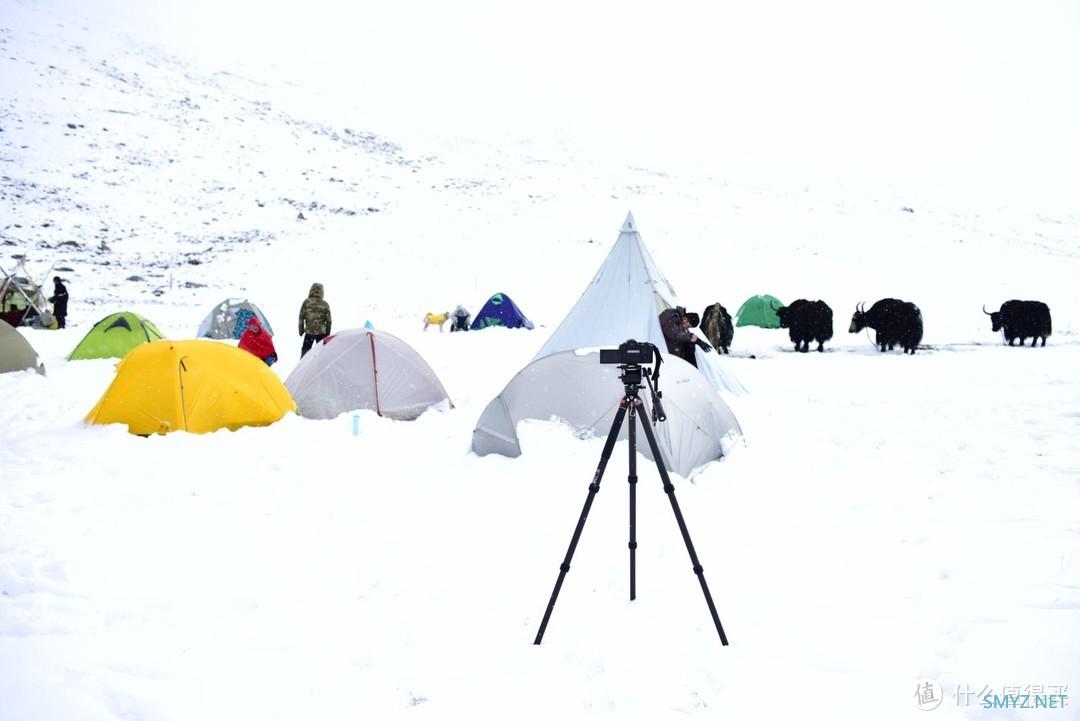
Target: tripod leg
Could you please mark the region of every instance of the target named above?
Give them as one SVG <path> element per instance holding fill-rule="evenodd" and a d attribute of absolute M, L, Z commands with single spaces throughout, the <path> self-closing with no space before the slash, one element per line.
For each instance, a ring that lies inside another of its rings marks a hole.
<path fill-rule="evenodd" d="M 648 441 L 655 462 L 662 480 L 664 490 L 668 497 L 693 565 L 693 569 L 699 581 L 716 629 L 724 646 L 728 646 L 728 640 L 722 626 L 703 573 L 703 569 L 698 558 L 691 539 L 682 513 L 675 495 L 673 486 L 661 455 L 653 430 L 647 421 L 638 416 Z"/>
<path fill-rule="evenodd" d="M 610 457 L 629 406 L 629 402 L 623 401 L 620 405 L 610 430 L 597 468 L 579 519 L 563 562 L 560 567 L 560 572 L 534 642 L 538 646 L 541 642 L 565 577 L 570 567 L 571 561 L 595 496 L 598 491 L 603 474 Z"/>
<path fill-rule="evenodd" d="M 630 419 L 628 427 L 629 467 L 628 483 L 629 487 L 629 538 L 630 568 L 630 601 L 635 600 L 636 596 L 636 491 L 638 479 L 636 461 L 636 425 L 634 419 L 637 415 L 637 407 L 635 398 L 635 404 L 629 409 Z"/>

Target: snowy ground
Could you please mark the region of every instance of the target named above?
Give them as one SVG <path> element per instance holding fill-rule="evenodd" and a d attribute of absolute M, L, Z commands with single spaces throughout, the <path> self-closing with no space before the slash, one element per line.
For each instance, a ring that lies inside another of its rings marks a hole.
<path fill-rule="evenodd" d="M 1072 718 L 1075 710 L 985 711 L 964 690 L 1080 685 L 1080 328 L 1075 319 L 1080 217 L 1004 205 L 966 207 L 889 189 L 767 185 L 613 164 L 518 146 L 389 138 L 353 143 L 364 126 L 289 100 L 299 91 L 200 72 L 173 58 L 94 30 L 45 23 L 36 10 L 17 4 L 3 22 L 2 236 L 5 268 L 21 252 L 39 274 L 59 258 L 73 296 L 70 329 L 24 332 L 44 360 L 48 374 L 16 373 L 0 377 L 0 719 L 579 718 L 923 718 L 914 698 L 919 678 L 938 681 L 947 696 L 933 718 Z M 730 457 L 675 485 L 732 646 L 720 647 L 655 472 L 641 464 L 638 601 L 627 602 L 625 445 L 617 448 L 542 646 L 531 644 L 602 446 L 548 422 L 524 424 L 520 459 L 470 454 L 470 431 L 484 406 L 541 346 L 606 255 L 629 208 L 660 268 L 694 310 L 719 299 L 732 311 L 752 292 L 825 299 L 836 311 L 836 337 L 825 354 L 792 354 L 783 332 L 739 328 L 728 364 L 750 392 L 731 401 L 747 439 Z M 66 362 L 64 357 L 98 318 L 121 308 L 143 313 L 172 338 L 189 338 L 214 301 L 244 295 L 261 305 L 276 329 L 283 379 L 299 359 L 292 321 L 311 281 L 324 282 L 338 329 L 372 322 L 412 343 L 439 375 L 456 408 L 399 424 L 366 413 L 318 422 L 291 416 L 268 428 L 144 439 L 80 422 L 113 377 L 111 361 Z M 889 295 L 916 301 L 926 317 L 925 347 L 915 357 L 878 353 L 864 336 L 845 333 L 855 303 Z M 474 311 L 497 290 L 509 293 L 539 328 L 450 335 L 420 331 L 422 314 L 464 304 Z M 1012 297 L 1045 299 L 1054 312 L 1055 332 L 1045 349 L 1002 347 L 979 309 Z M 113 126 L 126 149 L 95 154 L 66 134 Z"/>

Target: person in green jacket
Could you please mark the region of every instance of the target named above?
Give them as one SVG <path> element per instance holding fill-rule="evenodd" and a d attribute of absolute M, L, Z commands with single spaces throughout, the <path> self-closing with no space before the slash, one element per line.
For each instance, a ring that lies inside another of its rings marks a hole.
<path fill-rule="evenodd" d="M 314 343 L 319 342 L 326 338 L 331 332 L 332 323 L 330 307 L 324 299 L 324 289 L 322 283 L 313 283 L 310 289 L 308 298 L 303 301 L 299 315 L 299 334 L 304 338 L 301 351 L 301 358 L 310 350 Z"/>

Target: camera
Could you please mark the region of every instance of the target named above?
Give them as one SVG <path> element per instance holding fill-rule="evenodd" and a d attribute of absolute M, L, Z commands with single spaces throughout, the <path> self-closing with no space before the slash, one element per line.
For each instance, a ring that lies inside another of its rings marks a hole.
<path fill-rule="evenodd" d="M 654 346 L 650 343 L 637 341 L 630 339 L 619 345 L 618 349 L 600 349 L 600 363 L 605 364 L 636 365 L 652 364 L 654 360 Z"/>

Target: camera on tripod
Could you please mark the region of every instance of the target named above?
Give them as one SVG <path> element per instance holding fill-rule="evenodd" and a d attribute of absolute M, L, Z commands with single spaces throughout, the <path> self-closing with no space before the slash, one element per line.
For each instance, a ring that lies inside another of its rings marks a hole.
<path fill-rule="evenodd" d="M 636 365 L 645 365 L 654 363 L 654 348 L 653 344 L 630 339 L 619 345 L 617 349 L 600 349 L 600 363 L 605 364 Z"/>
<path fill-rule="evenodd" d="M 620 400 L 584 505 L 534 642 L 537 646 L 542 640 L 596 494 L 624 421 L 628 417 L 627 435 L 629 456 L 629 470 L 628 477 L 630 508 L 629 532 L 630 574 L 630 601 L 636 599 L 636 505 L 637 469 L 636 432 L 639 426 L 644 433 L 685 544 L 695 573 L 702 589 L 712 619 L 722 644 L 726 646 L 728 642 L 704 576 L 703 570 L 693 545 L 652 426 L 666 420 L 659 388 L 660 367 L 663 362 L 662 353 L 651 343 L 629 339 L 614 349 L 600 349 L 600 364 L 620 364 L 619 379 L 624 387 L 623 396 Z M 643 381 L 648 386 L 652 409 L 652 424 L 643 417 L 647 406 L 640 396 Z M 654 365 L 652 369 L 644 369 L 643 365 Z"/>

